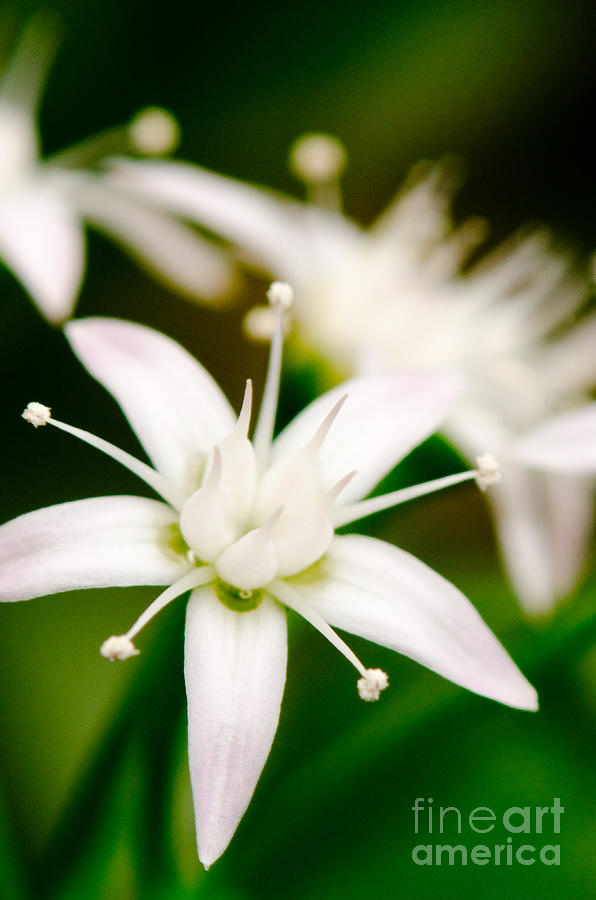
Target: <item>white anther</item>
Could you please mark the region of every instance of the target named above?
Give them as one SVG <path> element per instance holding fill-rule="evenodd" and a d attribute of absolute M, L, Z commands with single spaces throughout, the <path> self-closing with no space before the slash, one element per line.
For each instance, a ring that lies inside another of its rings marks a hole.
<path fill-rule="evenodd" d="M 486 453 L 477 457 L 476 461 L 477 465 L 477 470 L 476 481 L 481 490 L 485 491 L 488 488 L 497 484 L 501 481 L 501 474 L 499 462 L 493 454 Z"/>
<path fill-rule="evenodd" d="M 293 172 L 302 180 L 308 183 L 321 184 L 336 180 L 342 174 L 347 162 L 347 155 L 343 144 L 336 138 L 330 135 L 312 133 L 297 138 L 290 151 L 290 165 Z"/>
<path fill-rule="evenodd" d="M 126 635 L 117 635 L 109 638 L 101 644 L 100 651 L 101 655 L 112 661 L 119 660 L 124 660 L 136 655 L 140 652 Z"/>
<path fill-rule="evenodd" d="M 294 299 L 294 292 L 292 287 L 288 283 L 276 281 L 270 285 L 267 295 L 270 305 L 274 307 L 281 307 L 282 310 L 287 310 L 292 306 Z"/>
<path fill-rule="evenodd" d="M 36 428 L 47 424 L 51 416 L 51 409 L 41 403 L 35 402 L 30 402 L 22 413 L 22 417 Z"/>
<path fill-rule="evenodd" d="M 180 135 L 178 123 L 171 113 L 161 107 L 147 107 L 136 114 L 131 121 L 129 127 L 130 138 L 137 152 L 148 155 L 157 155 L 171 152 L 178 144 Z"/>
<path fill-rule="evenodd" d="M 359 695 L 362 700 L 369 702 L 378 700 L 380 696 L 380 692 L 387 688 L 389 683 L 388 676 L 383 670 L 377 669 L 367 669 L 363 678 L 358 679 L 357 686 Z"/>

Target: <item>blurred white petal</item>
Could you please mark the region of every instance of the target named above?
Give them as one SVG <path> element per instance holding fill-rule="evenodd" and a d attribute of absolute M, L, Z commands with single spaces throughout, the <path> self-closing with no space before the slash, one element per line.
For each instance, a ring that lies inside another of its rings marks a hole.
<path fill-rule="evenodd" d="M 583 568 L 591 537 L 591 528 L 593 516 L 593 480 L 552 473 L 543 473 L 547 503 L 547 525 L 549 530 L 554 584 L 557 595 L 565 598 L 576 586 Z"/>
<path fill-rule="evenodd" d="M 537 708 L 536 693 L 474 608 L 459 590 L 413 556 L 385 542 L 362 536 L 336 537 L 323 564 L 323 577 L 296 579 L 295 584 L 311 605 L 332 625 L 398 651 L 470 690 L 514 707 L 532 710 Z"/>
<path fill-rule="evenodd" d="M 175 513 L 164 503 L 140 497 L 115 496 L 87 499 L 56 505 L 25 514 L 0 527 L 0 601 L 17 601 L 73 589 L 118 586 L 171 584 L 187 570 L 187 563 L 169 547 L 177 522 Z"/>
<path fill-rule="evenodd" d="M 163 281 L 166 285 L 192 297 L 215 302 L 223 300 L 230 294 L 235 283 L 235 277 L 227 255 L 212 242 L 207 241 L 189 227 L 145 203 L 142 198 L 131 197 L 111 186 L 109 176 L 94 178 L 90 176 L 73 181 L 70 196 L 75 206 L 88 222 L 107 236 L 117 241 L 154 275 Z"/>
<path fill-rule="evenodd" d="M 329 256 L 345 249 L 345 243 L 357 233 L 357 228 L 339 216 L 306 206 L 279 194 L 219 175 L 188 163 L 164 161 L 118 162 L 114 166 L 114 182 L 127 191 L 136 190 L 142 198 L 160 205 L 164 209 L 198 223 L 240 247 L 266 269 L 299 289 L 318 273 Z"/>
<path fill-rule="evenodd" d="M 550 612 L 554 606 L 557 598 L 551 555 L 551 547 L 543 481 L 540 473 L 533 473 L 511 464 L 502 465 L 502 483 L 486 494 L 495 514 L 495 528 L 509 576 L 520 603 L 529 614 L 540 615 Z"/>
<path fill-rule="evenodd" d="M 221 604 L 210 586 L 193 592 L 188 605 L 185 652 L 185 673 L 189 710 L 189 758 L 198 835 L 199 858 L 207 868 L 227 847 L 250 800 L 268 755 L 277 726 L 285 681 L 287 648 L 285 612 L 269 598 L 265 598 L 257 609 L 243 613 L 232 612 Z"/>
<path fill-rule="evenodd" d="M 517 441 L 514 448 L 516 458 L 521 462 L 536 468 L 571 474 L 581 474 L 596 473 L 596 403 L 591 403 L 547 420 Z"/>
<path fill-rule="evenodd" d="M 76 214 L 50 185 L 45 184 L 42 178 L 26 182 L 22 189 L 3 192 L 0 198 L 0 254 L 25 287 L 44 315 L 52 321 L 58 322 L 70 316 L 80 286 L 84 261 L 84 243 L 81 225 Z"/>

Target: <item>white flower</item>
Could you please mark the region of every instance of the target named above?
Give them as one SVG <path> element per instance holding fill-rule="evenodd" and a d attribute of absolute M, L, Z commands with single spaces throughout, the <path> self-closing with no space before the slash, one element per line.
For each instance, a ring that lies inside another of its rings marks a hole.
<path fill-rule="evenodd" d="M 298 340 L 332 361 L 343 372 L 384 371 L 405 368 L 449 367 L 466 374 L 466 394 L 444 426 L 444 432 L 471 459 L 490 446 L 504 462 L 504 481 L 490 496 L 502 549 L 515 589 L 528 612 L 544 612 L 574 586 L 582 561 L 591 518 L 591 497 L 581 480 L 561 482 L 557 474 L 531 471 L 508 454 L 512 439 L 556 411 L 578 404 L 596 381 L 596 315 L 587 316 L 571 327 L 587 295 L 587 286 L 564 255 L 555 251 L 548 233 L 537 230 L 508 241 L 477 264 L 462 268 L 486 234 L 486 224 L 473 218 L 455 230 L 448 211 L 457 180 L 452 164 L 420 164 L 392 205 L 366 231 L 339 213 L 337 170 L 328 169 L 329 181 L 322 183 L 311 175 L 310 195 L 328 207 L 306 204 L 211 173 L 190 164 L 171 162 L 122 163 L 117 169 L 131 190 L 135 184 L 158 203 L 232 241 L 260 268 L 292 282 L 296 291 L 295 321 Z M 261 336 L 269 330 L 267 316 L 256 309 L 246 324 Z M 301 177 L 308 179 L 308 167 L 300 167 Z"/>
<path fill-rule="evenodd" d="M 213 302 L 225 296 L 232 286 L 231 268 L 219 250 L 199 237 L 196 233 L 151 204 L 141 191 L 136 197 L 122 193 L 107 174 L 83 170 L 108 154 L 125 150 L 141 153 L 161 153 L 169 151 L 177 138 L 177 125 L 168 112 L 151 108 L 138 113 L 127 126 L 110 130 L 42 162 L 39 158 L 36 111 L 55 43 L 49 21 L 34 19 L 26 29 L 21 42 L 0 83 L 0 255 L 49 321 L 60 322 L 70 316 L 81 284 L 84 262 L 84 220 L 120 243 L 161 280 L 185 294 Z"/>
<path fill-rule="evenodd" d="M 96 436 L 53 419 L 49 407 L 30 403 L 23 416 L 37 426 L 52 425 L 86 441 L 127 466 L 155 490 L 161 500 L 117 495 L 76 501 L 25 514 L 0 528 L 0 600 L 13 601 L 75 588 L 143 584 L 168 585 L 127 632 L 105 640 L 100 652 L 113 661 L 137 654 L 133 639 L 149 620 L 170 601 L 189 590 L 185 670 L 189 710 L 189 752 L 200 858 L 207 867 L 223 852 L 251 798 L 277 726 L 286 670 L 286 619 L 283 606 L 300 614 L 332 642 L 357 670 L 359 696 L 374 701 L 389 683 L 381 669 L 366 668 L 330 626 L 335 626 L 397 650 L 471 690 L 517 708 L 536 709 L 535 692 L 466 598 L 452 585 L 409 554 L 372 537 L 334 535 L 334 528 L 433 490 L 473 478 L 494 478 L 494 464 L 368 500 L 361 500 L 397 461 L 433 432 L 461 390 L 460 378 L 449 374 L 411 373 L 355 378 L 314 401 L 272 441 L 280 375 L 285 288 L 272 290 L 277 319 L 263 399 L 252 439 L 248 438 L 252 389 L 249 381 L 238 420 L 210 375 L 175 342 L 143 326 L 102 318 L 74 321 L 65 326 L 68 339 L 85 366 L 115 396 L 153 462 L 155 469 Z"/>
<path fill-rule="evenodd" d="M 539 426 L 520 438 L 514 445 L 515 456 L 528 465 L 543 470 L 578 475 L 590 475 L 596 473 L 596 401 L 548 419 Z"/>

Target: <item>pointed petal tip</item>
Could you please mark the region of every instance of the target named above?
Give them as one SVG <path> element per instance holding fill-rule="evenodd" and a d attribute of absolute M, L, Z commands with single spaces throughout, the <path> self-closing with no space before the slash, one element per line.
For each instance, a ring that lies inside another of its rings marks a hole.
<path fill-rule="evenodd" d="M 538 695 L 535 689 L 524 679 L 522 683 L 515 692 L 508 691 L 501 697 L 494 697 L 500 702 L 513 708 L 528 712 L 539 712 L 539 702 Z"/>

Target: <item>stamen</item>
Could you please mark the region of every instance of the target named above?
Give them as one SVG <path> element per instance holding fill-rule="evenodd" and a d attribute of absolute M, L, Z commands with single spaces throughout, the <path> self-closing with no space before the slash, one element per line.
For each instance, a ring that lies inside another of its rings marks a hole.
<path fill-rule="evenodd" d="M 369 702 L 378 700 L 380 696 L 380 692 L 388 687 L 389 683 L 388 676 L 383 670 L 377 669 L 369 669 L 364 677 L 358 680 L 357 685 L 359 695 L 362 700 Z"/>
<path fill-rule="evenodd" d="M 107 658 L 123 660 L 139 653 L 132 640 L 152 618 L 173 600 L 187 591 L 207 584 L 216 577 L 213 568 L 209 566 L 204 566 L 187 573 L 158 596 L 140 616 L 126 634 L 110 637 L 100 646 L 100 653 Z"/>
<path fill-rule="evenodd" d="M 339 508 L 333 513 L 333 521 L 336 528 L 349 524 L 354 521 L 383 510 L 388 509 L 410 500 L 466 481 L 478 479 L 480 474 L 478 470 L 472 470 L 455 474 L 403 489 L 398 490 Z"/>
<path fill-rule="evenodd" d="M 164 499 L 177 510 L 181 510 L 185 502 L 185 498 L 178 488 L 153 468 L 107 441 L 81 429 L 69 425 L 52 418 L 50 408 L 38 403 L 29 403 L 22 415 L 24 419 L 32 424 L 37 428 L 41 425 L 50 424 L 84 441 L 117 461 L 144 481 Z"/>
<path fill-rule="evenodd" d="M 276 314 L 275 328 L 271 343 L 268 367 L 264 391 L 259 414 L 252 443 L 259 470 L 263 471 L 266 467 L 274 430 L 278 402 L 284 333 L 283 320 L 283 313 L 293 303 L 293 290 L 289 285 L 279 282 L 274 282 L 268 292 L 268 299 Z"/>
<path fill-rule="evenodd" d="M 47 164 L 64 168 L 87 168 L 97 164 L 101 159 L 119 154 L 139 153 L 147 155 L 155 155 L 168 152 L 176 147 L 179 135 L 177 122 L 171 114 L 165 110 L 155 107 L 142 110 L 134 116 L 130 123 L 118 125 L 86 138 L 74 145 L 53 155 L 46 160 Z"/>
<path fill-rule="evenodd" d="M 22 414 L 22 418 L 31 424 L 36 428 L 46 425 L 50 419 L 51 415 L 51 408 L 37 402 L 30 402 Z"/>
<path fill-rule="evenodd" d="M 103 642 L 100 648 L 100 654 L 111 661 L 119 660 L 122 661 L 140 653 L 131 640 L 125 635 L 117 635 L 109 638 Z"/>
<path fill-rule="evenodd" d="M 136 113 L 129 125 L 129 136 L 135 151 L 145 155 L 159 155 L 172 152 L 178 145 L 180 138 L 180 131 L 178 123 L 173 115 L 168 111 L 160 107 L 151 106 L 143 109 Z"/>
<path fill-rule="evenodd" d="M 305 449 L 313 453 L 319 452 L 328 434 L 331 427 L 339 412 L 349 395 L 346 393 L 339 399 L 329 413 L 325 418 L 313 437 L 306 446 Z"/>
<path fill-rule="evenodd" d="M 486 491 L 488 487 L 498 484 L 501 480 L 501 474 L 499 462 L 493 454 L 486 453 L 477 457 L 476 461 L 478 468 L 476 478 L 477 484 L 482 491 Z"/>
<path fill-rule="evenodd" d="M 365 681 L 368 677 L 368 671 L 351 649 L 336 633 L 319 613 L 315 610 L 302 598 L 297 590 L 284 581 L 275 580 L 268 587 L 268 591 L 286 606 L 292 609 L 305 619 L 333 644 L 356 669 Z"/>
<path fill-rule="evenodd" d="M 304 135 L 296 140 L 290 149 L 290 167 L 293 172 L 306 186 L 310 202 L 324 208 L 336 211 L 341 210 L 341 198 L 339 182 L 347 163 L 347 155 L 343 144 L 335 137 L 325 134 L 312 133 Z"/>
<path fill-rule="evenodd" d="M 285 310 L 290 309 L 294 301 L 294 293 L 293 289 L 288 283 L 276 281 L 270 285 L 267 295 L 270 305 L 275 309 L 280 306 Z"/>

